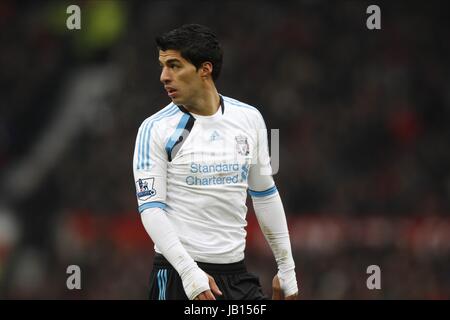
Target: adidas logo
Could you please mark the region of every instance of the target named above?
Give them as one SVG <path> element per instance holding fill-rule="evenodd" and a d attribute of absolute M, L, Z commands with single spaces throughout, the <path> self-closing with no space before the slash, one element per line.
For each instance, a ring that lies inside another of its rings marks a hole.
<path fill-rule="evenodd" d="M 222 139 L 222 138 L 216 130 L 214 130 L 214 131 L 210 137 L 210 141 L 216 141 Z"/>

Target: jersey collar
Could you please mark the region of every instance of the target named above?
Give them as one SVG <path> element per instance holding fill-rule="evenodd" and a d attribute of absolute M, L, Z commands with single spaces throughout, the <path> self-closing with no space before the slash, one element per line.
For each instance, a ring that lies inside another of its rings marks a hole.
<path fill-rule="evenodd" d="M 222 111 L 222 114 L 224 114 L 224 102 L 223 98 L 219 93 L 220 101 L 220 107 Z M 177 105 L 178 108 L 183 112 L 187 114 L 191 115 L 187 109 L 181 105 Z"/>

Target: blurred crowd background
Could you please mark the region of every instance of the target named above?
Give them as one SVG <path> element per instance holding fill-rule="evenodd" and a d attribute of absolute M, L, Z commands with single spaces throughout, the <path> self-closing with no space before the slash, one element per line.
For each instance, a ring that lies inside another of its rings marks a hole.
<path fill-rule="evenodd" d="M 368 2 L 308 0 L 278 3 L 231 1 L 216 2 L 166 1 L 24 1 L 2 0 L 0 6 L 0 299 L 146 299 L 154 246 L 142 226 L 137 208 L 132 170 L 132 156 L 137 129 L 144 119 L 169 103 L 160 82 L 154 36 L 186 23 L 202 23 L 216 30 L 225 50 L 223 72 L 217 84 L 220 93 L 259 107 L 269 128 L 280 128 L 280 170 L 275 179 L 286 209 L 302 299 L 450 299 L 450 63 L 448 11 L 437 2 L 380 2 L 382 30 L 369 31 L 366 26 Z M 274 259 L 259 229 L 249 200 L 247 262 L 249 270 L 258 274 L 267 295 L 271 295 L 271 280 L 276 271 Z M 66 267 L 73 264 L 81 266 L 82 290 L 66 289 Z M 81 9 L 81 30 L 66 29 L 66 7 L 77 3 Z M 367 290 L 367 266 L 380 266 L 382 290 Z"/>

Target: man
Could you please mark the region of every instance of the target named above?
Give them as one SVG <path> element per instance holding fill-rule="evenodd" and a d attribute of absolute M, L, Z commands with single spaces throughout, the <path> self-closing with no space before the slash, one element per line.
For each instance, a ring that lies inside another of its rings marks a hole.
<path fill-rule="evenodd" d="M 227 299 L 265 299 L 258 277 L 246 271 L 244 261 L 247 188 L 252 198 L 258 221 L 273 252 L 279 269 L 273 280 L 273 299 L 295 299 L 298 293 L 295 268 L 283 206 L 271 174 L 266 128 L 263 118 L 256 108 L 219 94 L 214 82 L 219 76 L 222 63 L 222 49 L 214 33 L 205 26 L 190 24 L 171 31 L 156 39 L 161 67 L 160 79 L 172 103 L 145 120 L 140 127 L 137 136 L 133 163 L 139 209 L 143 225 L 154 243 L 156 251 L 150 286 L 150 299 L 195 299 L 202 300 Z M 142 188 L 143 183 L 147 185 L 147 189 Z"/>

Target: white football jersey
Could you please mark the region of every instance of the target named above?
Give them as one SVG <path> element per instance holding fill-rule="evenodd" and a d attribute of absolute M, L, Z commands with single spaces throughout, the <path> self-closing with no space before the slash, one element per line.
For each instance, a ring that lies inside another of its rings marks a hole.
<path fill-rule="evenodd" d="M 271 173 L 266 128 L 262 115 L 256 108 L 225 96 L 220 96 L 221 105 L 213 116 L 201 116 L 189 113 L 185 108 L 172 103 L 145 120 L 140 127 L 137 136 L 133 164 L 135 182 L 137 191 L 138 209 L 140 213 L 149 208 L 159 207 L 165 211 L 181 242 L 193 259 L 199 262 L 218 263 L 232 263 L 244 259 L 246 231 L 246 208 L 247 188 L 252 197 L 265 197 L 277 192 Z M 160 252 L 156 246 L 156 252 Z"/>

